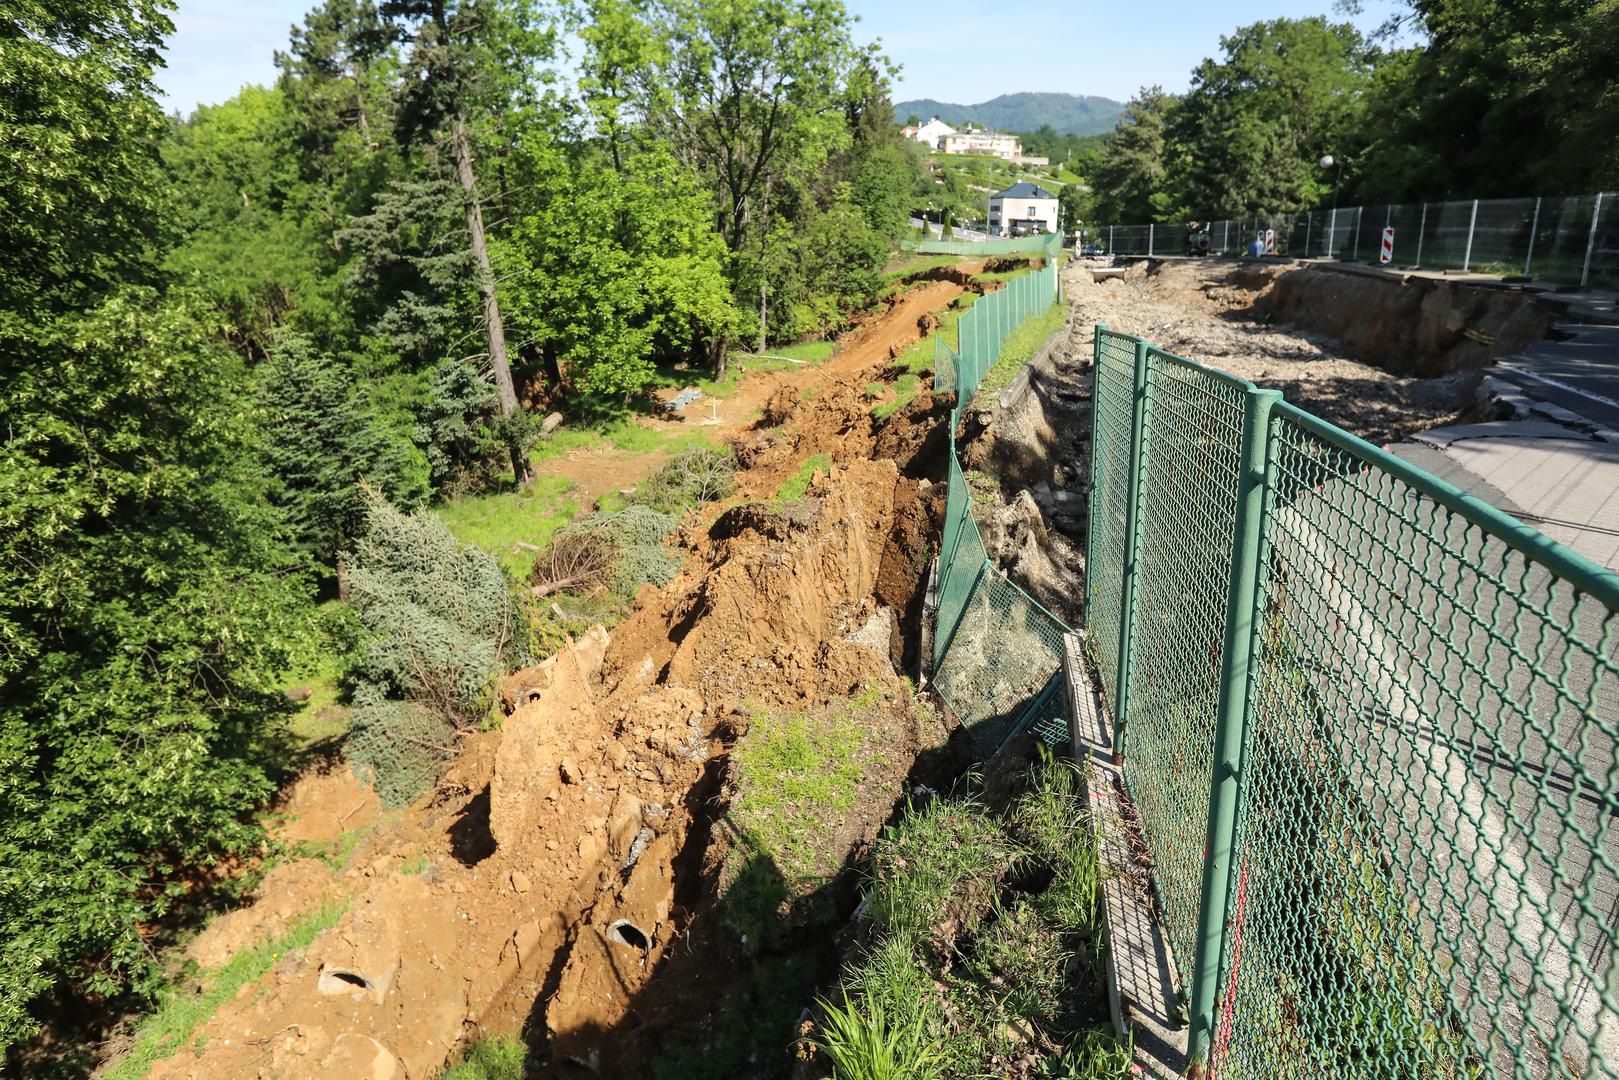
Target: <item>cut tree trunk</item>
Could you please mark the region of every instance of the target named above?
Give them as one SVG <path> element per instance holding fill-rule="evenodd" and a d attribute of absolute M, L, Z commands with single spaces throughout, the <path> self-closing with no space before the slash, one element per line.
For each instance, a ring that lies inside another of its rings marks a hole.
<path fill-rule="evenodd" d="M 513 418 L 520 408 L 511 371 L 483 222 L 471 161 L 470 143 L 462 116 L 457 115 L 451 126 L 458 177 L 465 195 L 467 221 L 473 253 L 478 265 L 479 285 L 490 354 L 496 382 L 500 414 L 503 419 Z M 510 447 L 514 478 L 519 487 L 527 487 L 533 480 L 532 469 L 521 446 L 513 439 Z"/>

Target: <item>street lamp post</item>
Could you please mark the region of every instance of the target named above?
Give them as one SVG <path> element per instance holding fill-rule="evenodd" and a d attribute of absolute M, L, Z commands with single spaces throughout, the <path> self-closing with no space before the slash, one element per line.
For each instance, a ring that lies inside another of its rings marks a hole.
<path fill-rule="evenodd" d="M 1319 159 L 1318 164 L 1325 169 L 1336 167 L 1329 231 L 1326 254 L 1329 259 L 1333 257 L 1333 245 L 1335 238 L 1336 212 L 1342 173 L 1343 159 L 1336 159 L 1332 154 L 1325 154 Z"/>

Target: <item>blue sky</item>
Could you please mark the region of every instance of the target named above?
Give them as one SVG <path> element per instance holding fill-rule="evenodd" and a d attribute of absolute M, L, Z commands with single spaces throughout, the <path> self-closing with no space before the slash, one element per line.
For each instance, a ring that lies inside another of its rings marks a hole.
<path fill-rule="evenodd" d="M 903 67 L 894 91 L 895 100 L 930 98 L 967 104 L 1015 91 L 1057 91 L 1126 99 L 1144 84 L 1159 83 L 1172 92 L 1184 89 L 1194 64 L 1217 51 L 1219 36 L 1241 25 L 1272 17 L 1332 14 L 1332 0 L 1108 0 L 904 0 L 845 0 L 860 19 L 856 34 L 863 40 L 880 37 L 888 54 Z M 225 101 L 247 83 L 266 83 L 274 79 L 273 51 L 286 48 L 289 26 L 299 21 L 316 0 L 262 0 L 238 4 L 223 0 L 180 0 L 165 70 L 158 74 L 166 108 L 188 112 L 198 104 Z M 1363 29 L 1373 29 L 1399 6 L 1398 0 L 1365 0 L 1363 13 L 1352 18 Z"/>

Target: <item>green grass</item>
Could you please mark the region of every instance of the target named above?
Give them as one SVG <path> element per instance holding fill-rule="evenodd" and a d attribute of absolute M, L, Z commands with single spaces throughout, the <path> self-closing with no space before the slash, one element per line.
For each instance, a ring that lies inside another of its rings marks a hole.
<path fill-rule="evenodd" d="M 596 448 L 604 444 L 625 453 L 646 453 L 668 448 L 682 449 L 688 446 L 712 441 L 708 433 L 699 430 L 671 432 L 640 423 L 637 414 L 628 414 L 603 423 L 560 427 L 549 437 L 536 444 L 529 454 L 531 462 L 536 465 L 560 457 L 577 450 Z"/>
<path fill-rule="evenodd" d="M 821 1046 L 836 1077 L 907 1075 L 890 1068 L 893 1058 L 910 1053 L 915 1073 L 964 1080 L 991 1074 L 995 1064 L 1035 1050 L 1043 1059 L 1043 1075 L 1076 1078 L 1129 1077 L 1131 1048 L 1097 1025 L 1107 1014 L 1100 958 L 1100 870 L 1076 770 L 1042 752 L 1031 789 L 1000 813 L 971 800 L 937 798 L 907 811 L 873 846 L 867 941 L 844 972 L 841 1005 L 822 1004 Z M 1050 883 L 1033 893 L 1007 882 L 1047 874 Z"/>
<path fill-rule="evenodd" d="M 896 380 L 893 387 L 894 396 L 888 401 L 875 404 L 870 412 L 878 419 L 884 419 L 906 406 L 917 396 L 921 389 L 921 383 L 918 375 L 907 371 Z"/>
<path fill-rule="evenodd" d="M 527 581 L 536 553 L 514 546 L 521 541 L 542 548 L 556 530 L 573 519 L 581 510 L 578 500 L 571 493 L 574 487 L 570 480 L 541 476 L 526 490 L 463 497 L 443 504 L 434 510 L 460 541 L 483 549 L 495 557 L 514 581 Z"/>
<path fill-rule="evenodd" d="M 748 735 L 737 743 L 732 755 L 739 769 L 739 789 L 730 811 L 731 821 L 757 848 L 769 856 L 786 882 L 829 876 L 842 864 L 842 851 L 830 851 L 826 842 L 853 809 L 864 772 L 870 763 L 867 745 L 871 726 L 856 716 L 862 709 L 852 704 L 847 715 L 760 713 L 752 719 Z"/>
<path fill-rule="evenodd" d="M 818 340 L 768 347 L 759 355 L 740 350 L 732 352 L 728 357 L 726 375 L 723 380 L 715 380 L 706 368 L 701 371 L 683 367 L 661 369 L 655 385 L 666 387 L 695 387 L 708 396 L 724 399 L 732 395 L 744 377 L 754 373 L 784 370 L 807 365 L 818 366 L 835 354 L 838 348 L 836 341 Z M 699 415 L 694 411 L 704 408 L 700 401 L 686 408 L 689 415 Z"/>
<path fill-rule="evenodd" d="M 162 995 L 156 1010 L 137 1024 L 131 1049 L 101 1073 L 108 1080 L 136 1080 L 145 1076 L 155 1062 L 169 1056 L 186 1044 L 221 1004 L 233 998 L 242 987 L 263 977 L 282 956 L 307 946 L 317 935 L 336 924 L 349 905 L 346 900 L 329 900 L 320 907 L 289 921 L 285 932 L 240 952 L 220 967 L 204 971 L 194 985 L 174 987 Z"/>
<path fill-rule="evenodd" d="M 723 874 L 723 917 L 753 952 L 776 938 L 785 906 L 793 897 L 810 893 L 842 870 L 847 850 L 838 838 L 857 806 L 868 775 L 885 764 L 884 751 L 896 736 L 885 712 L 891 705 L 878 690 L 870 690 L 838 703 L 801 713 L 754 710 L 748 732 L 732 749 L 737 786 L 725 821 L 735 838 Z"/>
<path fill-rule="evenodd" d="M 824 1019 L 819 1046 L 832 1068 L 833 1080 L 928 1080 L 939 1075 L 944 1058 L 928 1029 L 925 1017 L 916 1014 L 890 1020 L 880 1001 L 867 1001 L 858 1006 L 845 995 L 841 1005 L 820 1002 Z"/>
<path fill-rule="evenodd" d="M 929 255 L 917 254 L 891 262 L 884 274 L 885 285 L 896 285 L 905 279 L 937 269 L 947 268 L 959 262 L 963 257 L 958 255 Z"/>
<path fill-rule="evenodd" d="M 302 841 L 290 847 L 289 855 L 296 858 L 318 858 L 337 874 L 342 874 L 348 867 L 353 854 L 363 840 L 371 834 L 380 822 L 374 822 L 361 828 L 346 830 L 330 840 L 322 841 Z"/>
<path fill-rule="evenodd" d="M 439 1075 L 439 1080 L 522 1080 L 526 1073 L 527 1050 L 523 1043 L 510 1036 L 479 1038 L 467 1047 L 463 1061 L 444 1070 Z"/>
<path fill-rule="evenodd" d="M 1021 368 L 1031 360 L 1048 338 L 1062 328 L 1068 316 L 1068 305 L 1059 301 L 1054 303 L 1042 313 L 1027 319 L 1009 334 L 1003 343 L 1001 354 L 996 363 L 984 376 L 979 385 L 978 393 L 997 393 L 1011 383 Z"/>
<path fill-rule="evenodd" d="M 975 275 L 975 280 L 990 283 L 1003 283 L 1024 275 L 1031 271 L 1032 256 L 1008 255 L 996 257 L 1001 260 L 1017 260 L 1022 264 L 1005 270 L 987 271 Z"/>
<path fill-rule="evenodd" d="M 342 677 L 346 674 L 352 632 L 352 615 L 341 601 L 334 599 L 322 603 L 307 612 L 307 623 L 303 633 L 298 636 L 287 671 L 281 678 L 282 685 L 288 689 L 307 687 L 311 692 L 309 697 L 296 704 L 289 726 L 296 745 L 306 747 L 343 735 L 347 730 L 346 710 L 340 701 Z"/>
<path fill-rule="evenodd" d="M 832 463 L 830 455 L 824 452 L 811 455 L 801 463 L 796 473 L 783 482 L 771 500 L 771 505 L 778 508 L 805 497 L 814 474 L 818 471 L 825 475 L 830 470 Z"/>

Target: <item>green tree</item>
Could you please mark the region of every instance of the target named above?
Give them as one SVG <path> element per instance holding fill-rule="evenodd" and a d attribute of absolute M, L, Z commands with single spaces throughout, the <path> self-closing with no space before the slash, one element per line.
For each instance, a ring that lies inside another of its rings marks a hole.
<path fill-rule="evenodd" d="M 252 469 L 247 379 L 241 358 L 219 344 L 210 303 L 156 286 L 166 192 L 158 150 L 165 123 L 151 95 L 151 76 L 168 23 L 168 5 L 137 0 L 24 1 L 0 15 L 0 206 L 10 223 L 0 285 L 0 571 L 0 1047 L 28 1035 L 55 994 L 119 994 L 154 970 L 141 930 L 182 891 L 177 872 L 257 841 L 248 813 L 269 793 L 261 754 L 280 707 L 270 681 L 280 665 L 297 583 Z"/>
<path fill-rule="evenodd" d="M 1094 173 L 1098 217 L 1106 222 L 1129 223 L 1150 221 L 1164 209 L 1168 198 L 1164 188 L 1169 176 L 1167 160 L 1171 157 L 1166 128 L 1169 115 L 1176 99 L 1156 86 L 1142 89 L 1128 104 L 1118 128 L 1106 145 Z"/>
<path fill-rule="evenodd" d="M 1190 91 L 1173 106 L 1166 142 L 1178 151 L 1168 156 L 1173 168 L 1164 185 L 1197 217 L 1300 211 L 1321 201 L 1326 191 L 1317 159 L 1324 152 L 1353 156 L 1364 109 L 1364 94 L 1375 57 L 1351 24 L 1330 24 L 1324 17 L 1257 22 L 1221 39 L 1223 60 L 1205 59 L 1194 71 Z"/>
<path fill-rule="evenodd" d="M 618 170 L 601 161 L 572 162 L 537 132 L 525 150 L 524 178 L 536 195 L 532 209 L 519 215 L 512 225 L 510 241 L 497 252 L 510 297 L 514 325 L 541 346 L 569 388 L 596 399 L 622 404 L 652 383 L 656 360 L 688 357 L 705 341 L 725 337 L 736 318 L 724 269 L 724 247 L 712 229 L 710 203 L 694 178 L 665 148 L 654 145 L 622 154 Z"/>
<path fill-rule="evenodd" d="M 498 116 L 515 105 L 517 97 L 533 89 L 538 70 L 553 55 L 552 35 L 535 24 L 530 6 L 521 0 L 385 0 L 380 11 L 408 47 L 397 89 L 396 135 L 405 146 L 426 144 L 447 151 L 462 193 L 469 244 L 502 421 L 508 432 L 513 476 L 520 487 L 533 479 L 522 432 L 521 411 L 511 367 L 496 282 L 489 253 L 484 214 L 485 197 L 480 191 L 473 166 L 474 137 L 468 118 L 480 114 Z"/>
<path fill-rule="evenodd" d="M 250 464 L 247 382 L 239 358 L 210 340 L 206 307 L 139 286 L 115 292 L 81 316 L 62 316 L 18 350 L 15 338 L 0 348 L 0 410 L 8 419 L 0 469 L 0 728 L 0 1046 L 34 1029 L 29 1007 L 55 992 L 118 993 L 153 971 L 141 930 L 181 893 L 180 872 L 256 842 L 258 834 L 248 815 L 271 791 L 263 766 L 264 742 L 283 704 L 271 680 L 282 667 L 298 590 Z"/>
<path fill-rule="evenodd" d="M 165 163 L 172 187 L 171 222 L 178 228 L 178 243 L 167 252 L 163 269 L 214 301 L 226 340 L 252 362 L 264 359 L 284 325 L 330 338 L 340 333 L 344 323 L 339 296 L 341 281 L 339 254 L 328 242 L 331 235 L 322 189 L 302 176 L 297 119 L 281 90 L 249 87 L 222 105 L 200 107 L 187 122 L 177 124 L 164 144 Z"/>
<path fill-rule="evenodd" d="M 779 219 L 803 224 L 828 202 L 808 189 L 826 178 L 826 164 L 852 141 L 845 112 L 860 96 L 874 66 L 872 52 L 852 45 L 850 16 L 835 0 L 664 0 L 649 6 L 650 37 L 658 44 L 636 81 L 646 134 L 664 141 L 679 159 L 694 166 L 712 191 L 716 227 L 731 255 L 727 267 L 738 301 L 757 296 L 763 325 L 769 282 L 763 270 L 772 258 L 765 246 Z M 722 375 L 728 342 L 721 337 L 712 348 L 716 369 Z"/>
<path fill-rule="evenodd" d="M 1619 0 L 1538 0 L 1509 4 L 1467 0 L 1411 0 L 1406 17 L 1422 28 L 1425 43 L 1399 52 L 1374 84 L 1366 142 L 1354 180 L 1358 198 L 1402 199 L 1578 193 L 1619 187 L 1619 88 L 1612 75 L 1619 62 Z"/>
<path fill-rule="evenodd" d="M 270 500 L 281 509 L 300 546 L 319 564 L 337 567 L 341 582 L 344 553 L 359 532 L 366 508 L 364 490 L 370 488 L 407 510 L 424 502 L 426 494 L 426 462 L 412 445 L 397 438 L 380 422 L 347 365 L 314 348 L 306 338 L 290 333 L 281 340 L 260 373 L 261 416 L 264 427 L 264 462 L 274 480 Z"/>

